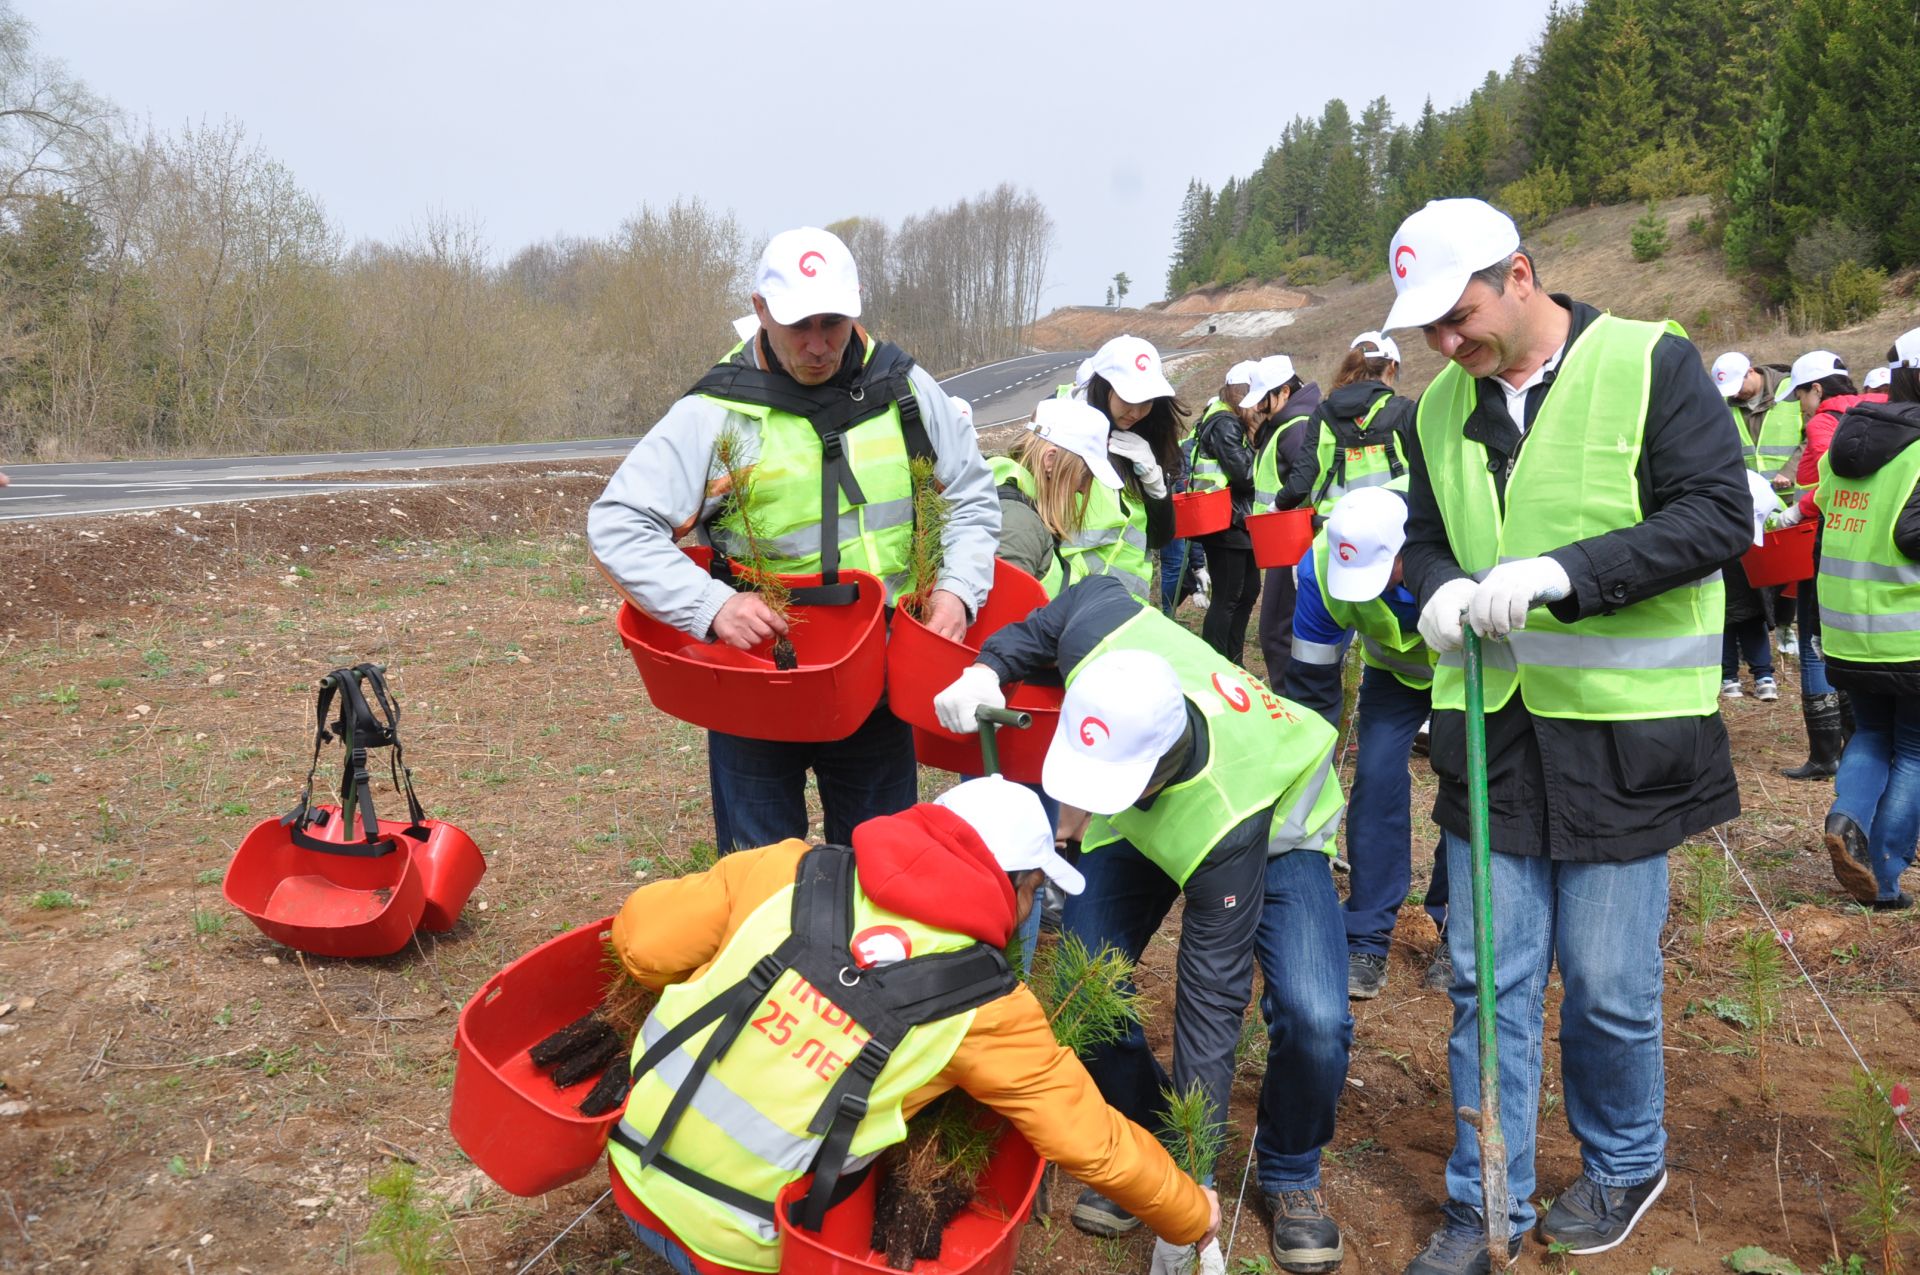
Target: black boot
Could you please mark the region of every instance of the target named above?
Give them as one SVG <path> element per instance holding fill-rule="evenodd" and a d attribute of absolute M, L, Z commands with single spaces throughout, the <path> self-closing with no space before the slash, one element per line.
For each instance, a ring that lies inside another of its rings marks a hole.
<path fill-rule="evenodd" d="M 1802 707 L 1809 743 L 1809 760 L 1801 766 L 1781 771 L 1788 778 L 1799 780 L 1827 779 L 1834 776 L 1842 749 L 1842 732 L 1838 694 L 1830 692 L 1825 694 L 1803 695 Z"/>
<path fill-rule="evenodd" d="M 1836 880 L 1856 901 L 1871 907 L 1878 899 L 1877 882 L 1870 866 L 1871 858 L 1865 833 L 1852 818 L 1838 811 L 1832 811 L 1826 816 L 1823 832 Z"/>
<path fill-rule="evenodd" d="M 1841 746 L 1843 751 L 1855 732 L 1855 721 L 1852 702 L 1849 693 L 1844 690 L 1839 690 L 1834 693 L 1837 695 L 1841 726 Z"/>

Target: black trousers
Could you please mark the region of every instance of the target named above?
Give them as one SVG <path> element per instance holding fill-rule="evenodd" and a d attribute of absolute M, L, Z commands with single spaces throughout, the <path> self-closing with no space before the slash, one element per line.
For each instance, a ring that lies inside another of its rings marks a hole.
<path fill-rule="evenodd" d="M 1256 567 L 1251 547 L 1233 548 L 1221 546 L 1217 537 L 1203 538 L 1213 587 L 1211 602 L 1202 626 L 1202 639 L 1235 664 L 1242 664 L 1247 631 L 1261 588 L 1260 570 Z"/>
<path fill-rule="evenodd" d="M 1277 694 L 1281 691 L 1290 662 L 1293 637 L 1293 622 L 1297 591 L 1292 567 L 1278 567 L 1266 569 L 1264 592 L 1261 599 L 1258 637 L 1265 661 L 1268 683 Z"/>

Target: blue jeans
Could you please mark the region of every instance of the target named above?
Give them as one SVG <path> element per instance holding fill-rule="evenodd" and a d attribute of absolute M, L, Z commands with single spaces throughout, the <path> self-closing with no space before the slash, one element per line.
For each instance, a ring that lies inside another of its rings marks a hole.
<path fill-rule="evenodd" d="M 1409 762 L 1413 741 L 1430 710 L 1430 691 L 1412 689 L 1384 670 L 1367 665 L 1362 676 L 1357 707 L 1358 756 L 1346 819 L 1348 856 L 1351 869 L 1345 912 L 1346 942 L 1349 952 L 1385 955 L 1401 904 L 1406 900 L 1411 879 L 1411 773 Z M 1437 852 L 1424 906 L 1445 941 L 1448 887 L 1445 856 Z"/>
<path fill-rule="evenodd" d="M 1755 678 L 1772 677 L 1774 673 L 1771 633 L 1763 616 L 1755 616 L 1746 620 L 1728 623 L 1724 631 L 1722 664 L 1723 680 L 1737 680 L 1742 657 Z"/>
<path fill-rule="evenodd" d="M 1803 696 L 1831 693 L 1834 689 L 1826 676 L 1815 580 L 1799 582 L 1796 599 L 1799 655 Z"/>
<path fill-rule="evenodd" d="M 686 1251 L 674 1240 L 644 1225 L 631 1217 L 625 1217 L 628 1224 L 643 1247 L 663 1259 L 671 1270 L 678 1275 L 699 1275 Z"/>
<path fill-rule="evenodd" d="M 853 734 L 842 740 L 825 742 L 766 741 L 709 731 L 709 766 L 718 853 L 761 847 L 789 838 L 807 839 L 809 831 L 805 792 L 808 770 L 816 777 L 824 815 L 825 842 L 848 846 L 853 827 L 873 817 L 903 811 L 918 801 L 918 775 L 910 729 L 883 702 Z"/>
<path fill-rule="evenodd" d="M 1551 969 L 1557 960 L 1566 992 L 1561 1009 L 1561 1067 L 1567 1122 L 1580 1144 L 1584 1174 L 1604 1186 L 1625 1187 L 1648 1181 L 1663 1171 L 1665 1149 L 1661 931 L 1668 913 L 1668 865 L 1665 853 L 1628 863 L 1578 863 L 1496 853 L 1491 856 L 1501 1114 L 1508 1150 L 1509 1220 L 1517 1236 L 1535 1223 L 1535 1141 L 1544 1038 L 1543 999 Z M 1474 911 L 1463 906 L 1447 927 L 1455 977 L 1449 990 L 1454 1011 L 1448 1050 L 1454 1107 L 1479 1106 Z M 1455 1147 L 1446 1166 L 1446 1183 L 1450 1199 L 1479 1210 L 1482 1201 L 1478 1143 L 1473 1128 L 1457 1119 Z M 1466 891 L 1471 878 L 1471 853 L 1467 839 L 1442 831 L 1451 875 Z"/>
<path fill-rule="evenodd" d="M 1832 811 L 1846 815 L 1867 832 L 1869 853 L 1880 900 L 1894 900 L 1900 893 L 1900 876 L 1914 860 L 1916 837 L 1920 837 L 1920 699 L 1852 692 L 1856 728 L 1839 763 Z"/>
<path fill-rule="evenodd" d="M 1183 538 L 1174 538 L 1159 551 L 1160 591 L 1160 609 L 1170 618 L 1187 593 L 1186 583 L 1194 573 L 1205 566 L 1205 555 L 1200 546 Z"/>

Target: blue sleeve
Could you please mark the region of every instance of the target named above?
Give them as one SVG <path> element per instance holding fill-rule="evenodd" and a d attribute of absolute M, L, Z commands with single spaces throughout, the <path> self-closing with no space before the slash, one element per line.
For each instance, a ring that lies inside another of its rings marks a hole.
<path fill-rule="evenodd" d="M 1326 610 L 1317 579 L 1312 552 L 1306 555 L 1298 563 L 1292 649 L 1281 695 L 1316 711 L 1337 726 L 1342 704 L 1341 669 L 1351 631 L 1340 626 Z"/>

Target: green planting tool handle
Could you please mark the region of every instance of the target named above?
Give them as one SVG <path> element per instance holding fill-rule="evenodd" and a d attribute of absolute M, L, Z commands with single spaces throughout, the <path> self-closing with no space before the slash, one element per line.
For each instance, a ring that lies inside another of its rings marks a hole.
<path fill-rule="evenodd" d="M 980 744 L 985 773 L 989 775 L 996 775 L 1000 773 L 996 734 L 996 727 L 1006 726 L 1024 730 L 1032 725 L 1032 715 L 1025 711 L 983 706 L 976 707 L 975 714 L 979 729 Z"/>
<path fill-rule="evenodd" d="M 1488 778 L 1481 637 L 1469 626 L 1463 624 L 1467 765 L 1469 799 L 1472 910 L 1475 941 L 1480 1110 L 1461 1107 L 1458 1114 L 1477 1129 L 1483 1193 L 1483 1210 L 1489 1246 L 1489 1270 L 1505 1270 L 1509 1239 L 1507 1153 L 1500 1117 L 1498 1044 L 1497 1040 L 1494 925 L 1490 855 Z"/>

